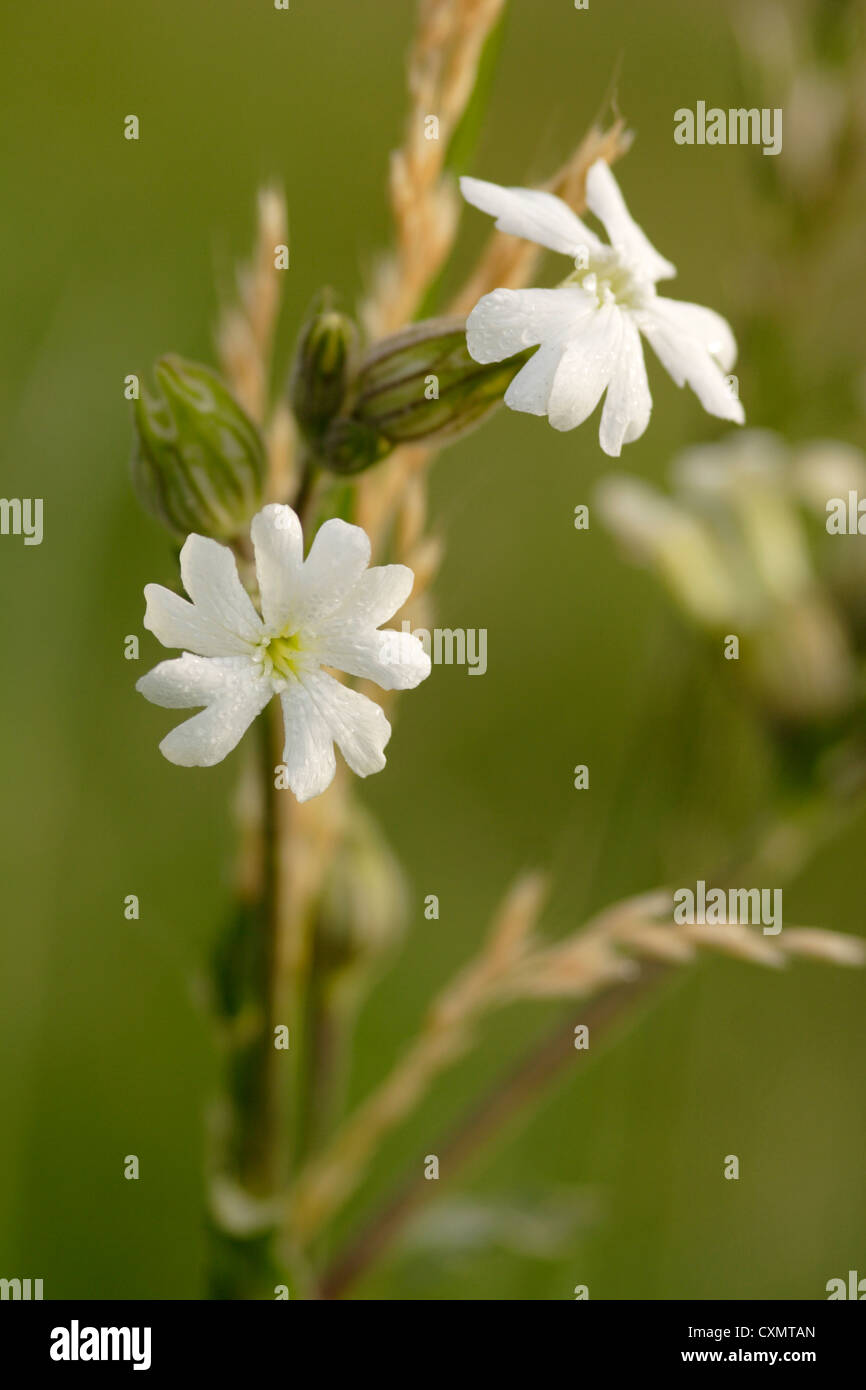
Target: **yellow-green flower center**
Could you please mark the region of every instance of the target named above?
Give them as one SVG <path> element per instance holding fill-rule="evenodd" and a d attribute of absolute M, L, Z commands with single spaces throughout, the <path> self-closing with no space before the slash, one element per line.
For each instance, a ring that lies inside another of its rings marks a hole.
<path fill-rule="evenodd" d="M 602 250 L 589 257 L 587 264 L 577 264 L 575 270 L 561 284 L 567 287 L 578 286 L 594 298 L 598 307 L 607 304 L 633 309 L 642 307 L 646 298 L 647 288 L 636 276 L 631 266 L 623 261 L 615 252 Z"/>
<path fill-rule="evenodd" d="M 297 673 L 298 658 L 302 650 L 299 632 L 284 634 L 270 639 L 264 650 L 264 654 L 276 674 L 285 678 Z"/>

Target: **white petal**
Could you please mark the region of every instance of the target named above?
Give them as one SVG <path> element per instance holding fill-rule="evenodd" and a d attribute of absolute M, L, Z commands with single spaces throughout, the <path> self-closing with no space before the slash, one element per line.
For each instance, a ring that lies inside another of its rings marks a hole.
<path fill-rule="evenodd" d="M 599 437 L 601 447 L 608 456 L 619 457 L 623 443 L 634 441 L 642 435 L 648 424 L 652 408 L 642 347 L 638 331 L 630 316 L 623 314 L 622 319 L 622 339 L 619 355 L 610 380 L 602 413 Z"/>
<path fill-rule="evenodd" d="M 318 531 L 301 573 L 302 590 L 297 611 L 302 622 L 315 624 L 336 610 L 357 583 L 369 563 L 371 549 L 370 540 L 362 528 L 335 518 L 325 522 Z"/>
<path fill-rule="evenodd" d="M 688 384 L 695 393 L 703 406 L 710 414 L 742 424 L 745 418 L 743 407 L 729 386 L 722 370 L 700 339 L 680 331 L 668 318 L 650 309 L 635 314 L 636 323 L 677 385 Z"/>
<path fill-rule="evenodd" d="M 256 668 L 248 661 L 224 661 L 218 674 L 218 687 L 206 709 L 172 730 L 160 744 L 160 749 L 168 760 L 180 766 L 211 766 L 221 761 L 237 744 L 250 724 L 267 704 L 272 694 L 270 682 L 255 674 Z M 150 674 L 155 677 L 149 698 L 160 694 L 166 702 L 182 694 L 175 673 L 167 673 L 158 667 Z M 187 696 L 182 699 L 183 704 L 200 703 L 191 686 Z M 171 662 L 163 665 L 174 666 L 180 663 Z"/>
<path fill-rule="evenodd" d="M 410 567 L 399 564 L 370 567 L 360 577 L 335 613 L 335 618 L 367 627 L 375 628 L 395 615 L 408 599 L 414 583 L 414 574 Z"/>
<path fill-rule="evenodd" d="M 251 671 L 251 663 L 248 657 L 209 658 L 185 653 L 182 657 L 161 662 L 136 683 L 136 690 L 152 703 L 168 708 L 181 708 L 209 705 L 223 695 L 230 697 L 235 677 Z"/>
<path fill-rule="evenodd" d="M 737 346 L 732 329 L 723 317 L 709 308 L 687 302 L 673 300 L 659 296 L 652 303 L 651 312 L 663 318 L 681 333 L 698 339 L 726 373 L 730 371 L 737 360 Z"/>
<path fill-rule="evenodd" d="M 540 416 L 546 415 L 555 378 L 566 348 L 566 341 L 561 339 L 544 344 L 512 380 L 505 393 L 504 402 L 508 408 Z"/>
<path fill-rule="evenodd" d="M 270 503 L 254 517 L 251 527 L 262 612 L 265 622 L 277 632 L 284 631 L 294 616 L 294 610 L 299 598 L 301 569 L 303 561 L 303 541 L 301 525 L 298 517 L 289 506 Z"/>
<path fill-rule="evenodd" d="M 586 181 L 587 206 L 604 225 L 613 246 L 634 262 L 645 275 L 653 281 L 676 276 L 676 268 L 657 252 L 629 212 L 615 178 L 606 162 L 600 158 L 589 169 Z"/>
<path fill-rule="evenodd" d="M 569 342 L 555 376 L 548 406 L 548 417 L 552 426 L 559 430 L 569 430 L 581 424 L 594 410 L 611 377 L 619 354 L 622 337 L 623 312 L 613 305 L 603 305 L 588 321 L 575 338 Z"/>
<path fill-rule="evenodd" d="M 234 557 L 230 549 L 211 539 L 193 533 L 187 539 L 180 553 L 181 575 L 185 589 L 202 616 L 250 644 L 256 643 L 261 637 L 262 622 L 239 578 Z"/>
<path fill-rule="evenodd" d="M 575 257 L 581 248 L 597 249 L 601 244 L 595 234 L 586 227 L 566 203 L 551 193 L 514 187 L 507 188 L 489 182 L 463 176 L 460 180 L 461 192 L 467 201 L 484 212 L 495 217 L 497 230 L 525 238 L 548 248 Z"/>
<path fill-rule="evenodd" d="M 409 633 L 390 630 L 372 632 L 349 629 L 338 631 L 323 640 L 317 648 L 317 656 L 322 663 L 345 673 L 374 681 L 384 690 L 413 689 L 431 673 L 431 661 L 418 638 Z"/>
<path fill-rule="evenodd" d="M 287 782 L 298 801 L 303 802 L 324 792 L 332 781 L 336 770 L 336 761 L 331 733 L 328 724 L 316 706 L 308 690 L 298 681 L 293 681 L 280 697 L 284 721 L 285 741 L 283 761 L 287 771 Z"/>
<path fill-rule="evenodd" d="M 565 288 L 515 290 L 497 289 L 482 298 L 471 312 L 466 324 L 468 352 L 479 364 L 500 361 L 516 354 L 528 347 L 562 335 L 593 310 L 594 302 L 581 288 Z"/>
<path fill-rule="evenodd" d="M 379 706 L 358 692 L 347 688 L 322 671 L 301 676 L 302 683 L 316 710 L 327 726 L 350 768 L 358 775 L 364 777 L 385 767 L 384 748 L 391 734 L 390 724 Z"/>
<path fill-rule="evenodd" d="M 249 653 L 249 644 L 217 622 L 201 613 L 199 609 L 177 594 L 160 585 L 150 584 L 145 587 L 146 607 L 144 626 L 153 633 L 164 646 L 182 648 L 202 656 L 215 657 Z"/>

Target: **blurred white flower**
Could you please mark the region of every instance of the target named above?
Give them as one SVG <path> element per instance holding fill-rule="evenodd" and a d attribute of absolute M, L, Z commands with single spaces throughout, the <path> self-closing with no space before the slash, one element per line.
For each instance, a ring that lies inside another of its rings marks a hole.
<path fill-rule="evenodd" d="M 825 439 L 801 445 L 797 452 L 794 476 L 798 493 L 812 510 L 826 520 L 828 501 L 833 498 L 846 498 L 850 490 L 866 497 L 866 458 L 861 450 L 845 442 Z"/>
<path fill-rule="evenodd" d="M 811 551 L 807 518 L 799 501 L 806 488 L 819 489 L 828 477 L 851 476 L 857 462 L 856 451 L 830 441 L 792 449 L 779 437 L 764 430 L 747 430 L 683 452 L 672 467 L 675 489 L 669 497 L 636 478 L 607 474 L 596 493 L 595 502 L 603 523 L 625 544 L 627 554 L 659 576 L 677 605 L 715 638 L 736 633 L 741 643 L 740 666 L 766 711 L 787 724 L 837 718 L 850 710 L 859 690 L 855 636 L 839 584 Z"/>
<path fill-rule="evenodd" d="M 496 228 L 573 257 L 576 269 L 557 289 L 495 290 L 480 300 L 466 321 L 469 354 L 480 363 L 500 361 L 537 344 L 539 349 L 509 385 L 504 402 L 513 409 L 547 417 L 555 429 L 570 430 L 588 418 L 606 390 L 599 435 L 601 448 L 610 456 L 619 456 L 623 443 L 637 439 L 647 427 L 652 407 L 640 337 L 644 335 L 677 386 L 689 385 L 708 413 L 742 424 L 745 412 L 726 378 L 736 359 L 736 343 L 727 321 L 711 309 L 658 296 L 655 282 L 676 275 L 675 268 L 656 251 L 630 215 L 612 172 L 602 159 L 591 165 L 586 182 L 587 205 L 608 231 L 610 246 L 601 241 L 560 198 L 547 192 L 501 186 L 471 178 L 461 178 L 461 190 L 467 201 L 496 218 Z"/>
<path fill-rule="evenodd" d="M 430 674 L 431 664 L 417 637 L 377 629 L 403 605 L 412 588 L 414 573 L 402 564 L 368 568 L 371 544 L 364 530 L 338 519 L 328 520 L 319 530 L 305 561 L 301 523 L 290 507 L 270 504 L 257 514 L 251 527 L 262 616 L 241 583 L 231 549 L 196 534 L 189 536 L 180 554 L 181 576 L 192 603 L 160 585 L 147 585 L 145 624 L 164 646 L 186 649 L 182 657 L 161 663 L 136 684 L 148 700 L 169 708 L 206 707 L 173 730 L 159 745 L 167 759 L 182 766 L 210 766 L 224 759 L 275 693 L 280 698 L 284 720 L 286 781 L 300 802 L 325 791 L 335 775 L 335 742 L 352 770 L 362 777 L 382 769 L 391 725 L 378 705 L 325 672 L 323 666 L 372 680 L 384 689 L 412 689 Z"/>

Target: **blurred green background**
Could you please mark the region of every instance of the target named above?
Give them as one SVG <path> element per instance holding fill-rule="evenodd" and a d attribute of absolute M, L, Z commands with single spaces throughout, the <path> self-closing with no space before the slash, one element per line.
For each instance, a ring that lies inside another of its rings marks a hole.
<path fill-rule="evenodd" d="M 199 1298 L 204 1284 L 200 1196 L 204 1111 L 215 1085 L 215 1055 L 196 982 L 230 893 L 235 757 L 216 770 L 178 770 L 158 755 L 157 741 L 175 720 L 135 695 L 133 681 L 162 654 L 141 625 L 145 582 L 175 582 L 171 556 L 159 528 L 136 509 L 128 479 L 130 424 L 122 379 L 167 350 L 210 362 L 217 282 L 249 248 L 257 185 L 275 175 L 287 186 L 293 247 L 278 351 L 282 368 L 310 296 L 328 282 L 352 305 L 390 228 L 383 192 L 388 153 L 403 131 L 404 57 L 414 14 L 406 0 L 293 0 L 286 14 L 266 0 L 150 0 L 147 6 L 73 0 L 62 6 L 6 6 L 2 15 L 4 240 L 0 356 L 4 496 L 45 498 L 44 544 L 0 537 L 3 924 L 0 1197 L 0 1276 L 43 1277 L 46 1297 Z M 548 924 L 558 932 L 625 894 L 707 874 L 768 801 L 768 760 L 753 727 L 650 583 L 624 564 L 599 526 L 578 534 L 571 517 L 607 467 L 592 424 L 562 437 L 537 420 L 504 413 L 439 459 L 433 508 L 448 551 L 436 598 L 441 625 L 489 629 L 489 671 L 482 680 L 445 666 L 401 706 L 387 770 L 363 788 L 410 873 L 414 913 L 406 948 L 382 977 L 363 1016 L 351 1089 L 361 1095 L 403 1047 L 432 989 L 470 954 L 514 871 L 538 864 L 556 873 Z M 715 957 L 682 974 L 629 1031 L 553 1094 L 459 1185 L 487 1201 L 571 1189 L 584 1216 L 555 1258 L 537 1261 L 500 1245 L 444 1260 L 427 1252 L 390 1263 L 356 1289 L 368 1298 L 567 1299 L 584 1282 L 593 1298 L 823 1298 L 827 1279 L 866 1266 L 864 976 L 806 962 L 779 974 Z M 703 149 L 673 144 L 673 110 L 694 104 L 743 105 L 730 8 L 601 0 L 579 13 L 565 0 L 514 3 L 473 173 L 510 184 L 545 177 L 585 132 L 620 56 L 619 102 L 637 137 L 618 173 L 634 214 L 680 271 L 672 294 L 712 305 L 739 327 L 755 272 L 785 220 L 761 186 L 768 162 L 757 148 Z M 865 442 L 850 377 L 862 355 L 862 311 L 841 258 L 814 257 L 808 278 L 792 287 L 786 334 L 796 368 L 772 403 L 754 397 L 758 376 L 745 351 L 738 372 L 750 423 Z M 444 1126 L 551 1018 L 542 1006 L 505 1010 L 380 1158 L 353 1214 L 435 1149 Z M 862 932 L 863 814 L 785 894 L 785 919 Z M 622 461 L 628 470 L 660 480 L 677 448 L 722 432 L 653 362 L 654 421 Z M 466 212 L 457 249 L 464 267 L 488 230 L 486 218 Z M 862 245 L 862 208 L 847 204 L 848 243 Z M 127 633 L 142 636 L 141 662 L 122 659 Z M 590 764 L 590 791 L 573 790 L 572 767 Z M 141 921 L 123 919 L 125 894 L 140 895 Z M 140 116 L 140 142 L 122 139 L 126 114 Z M 722 1179 L 727 1153 L 740 1155 L 740 1181 Z M 124 1181 L 123 1159 L 140 1156 L 141 1181 Z M 422 916 L 427 893 L 440 895 L 440 921 Z"/>

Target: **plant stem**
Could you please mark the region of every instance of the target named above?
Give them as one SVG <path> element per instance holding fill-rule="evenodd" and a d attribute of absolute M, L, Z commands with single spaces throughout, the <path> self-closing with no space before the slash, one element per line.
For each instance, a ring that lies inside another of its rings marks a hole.
<path fill-rule="evenodd" d="M 274 770 L 281 757 L 278 706 L 272 703 L 263 720 L 263 750 L 262 767 L 265 813 L 263 823 L 263 849 L 264 871 L 263 914 L 264 944 L 260 985 L 262 1020 L 258 1074 L 255 1087 L 256 1103 L 249 1118 L 251 1130 L 249 1137 L 253 1160 L 248 1179 L 253 1192 L 257 1183 L 267 1196 L 276 1196 L 287 1180 L 286 1145 L 286 1099 L 287 1081 L 284 1050 L 275 1047 L 275 1030 L 280 1025 L 291 1026 L 287 1008 L 285 973 L 282 960 L 283 903 L 280 888 L 279 842 L 279 793 L 275 788 Z"/>
<path fill-rule="evenodd" d="M 261 721 L 257 808 L 245 837 L 255 846 L 246 860 L 237 909 L 217 948 L 214 959 L 215 1005 L 224 1043 L 224 1088 L 219 1107 L 215 1154 L 211 1166 L 212 1297 L 227 1299 L 273 1297 L 274 1283 L 288 1281 L 276 1249 L 277 1229 L 272 1215 L 287 1178 L 286 1128 L 287 1052 L 275 1046 L 275 1028 L 286 1022 L 285 977 L 281 967 L 282 918 L 278 854 L 278 794 L 274 787 L 274 741 L 279 731 L 269 711 Z"/>
<path fill-rule="evenodd" d="M 318 478 L 319 470 L 314 461 L 311 453 L 307 451 L 302 458 L 301 475 L 296 495 L 292 505 L 303 526 L 306 522 L 315 484 Z"/>
<path fill-rule="evenodd" d="M 299 1157 L 303 1159 L 316 1150 L 332 1131 L 339 1111 L 347 1073 L 347 1050 L 354 1023 L 354 1011 L 348 1003 L 336 996 L 333 981 L 324 976 L 314 963 L 308 988 L 306 1035 L 308 1042 L 308 1061 L 303 1099 L 303 1113 L 299 1127 Z"/>

